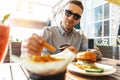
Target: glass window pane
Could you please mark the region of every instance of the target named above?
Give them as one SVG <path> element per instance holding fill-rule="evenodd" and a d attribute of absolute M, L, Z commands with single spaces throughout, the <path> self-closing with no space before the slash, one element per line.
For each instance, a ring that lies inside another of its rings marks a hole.
<path fill-rule="evenodd" d="M 109 36 L 109 20 L 105 21 L 104 22 L 104 36 Z"/>
<path fill-rule="evenodd" d="M 99 39 L 95 39 L 95 45 L 103 45 L 101 46 L 105 45 L 105 46 L 109 45 L 110 41 L 109 43 L 109 38 L 97 38 Z"/>
<path fill-rule="evenodd" d="M 113 4 L 112 3 L 110 7 L 111 11 L 111 14 L 110 14 L 112 18 L 115 17 L 120 17 L 120 6 L 118 6 Z"/>
<path fill-rule="evenodd" d="M 104 19 L 108 19 L 109 17 L 109 4 L 108 3 L 104 5 Z"/>
<path fill-rule="evenodd" d="M 116 45 L 116 37 L 112 37 L 111 40 L 111 45 Z"/>
<path fill-rule="evenodd" d="M 102 22 L 99 22 L 94 24 L 95 36 L 98 37 L 102 36 Z"/>
<path fill-rule="evenodd" d="M 102 45 L 109 45 L 109 38 L 104 38 L 102 42 Z"/>
<path fill-rule="evenodd" d="M 119 19 L 115 19 L 117 18 L 111 20 L 111 36 L 116 36 L 117 34 L 119 23 Z"/>
<path fill-rule="evenodd" d="M 96 40 L 95 38 L 95 45 L 101 45 L 102 39 L 101 38 L 97 38 Z"/>
<path fill-rule="evenodd" d="M 102 6 L 100 6 L 96 8 L 94 10 L 94 21 L 102 20 Z"/>

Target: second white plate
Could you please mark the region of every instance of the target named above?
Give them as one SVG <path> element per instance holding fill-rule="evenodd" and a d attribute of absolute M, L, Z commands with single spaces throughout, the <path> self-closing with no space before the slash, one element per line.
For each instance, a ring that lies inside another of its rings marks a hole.
<path fill-rule="evenodd" d="M 103 76 L 112 74 L 116 72 L 116 68 L 115 68 L 112 66 L 107 65 L 98 63 L 94 63 L 100 68 L 103 68 L 104 70 L 104 72 L 100 73 L 96 73 L 86 72 L 86 71 L 79 68 L 71 63 L 71 64 L 68 65 L 67 68 L 69 71 L 80 73 L 80 74 L 90 76 Z"/>

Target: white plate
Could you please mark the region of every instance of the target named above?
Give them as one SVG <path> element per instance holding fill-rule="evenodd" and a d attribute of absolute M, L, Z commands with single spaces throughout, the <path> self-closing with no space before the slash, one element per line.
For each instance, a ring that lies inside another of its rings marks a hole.
<path fill-rule="evenodd" d="M 116 68 L 115 68 L 112 66 L 107 65 L 98 63 L 94 63 L 100 68 L 103 68 L 105 70 L 101 73 L 96 73 L 86 72 L 86 71 L 79 68 L 71 63 L 71 65 L 70 63 L 67 67 L 68 70 L 74 72 L 79 73 L 83 75 L 92 76 L 103 76 L 112 74 L 116 72 Z"/>

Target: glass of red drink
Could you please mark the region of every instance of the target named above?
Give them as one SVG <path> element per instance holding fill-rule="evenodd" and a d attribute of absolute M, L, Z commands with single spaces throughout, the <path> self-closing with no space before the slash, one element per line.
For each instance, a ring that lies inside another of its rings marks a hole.
<path fill-rule="evenodd" d="M 9 40 L 10 28 L 10 27 L 5 25 L 1 23 L 0 24 L 0 63 L 3 63 L 5 57 L 7 53 L 8 44 Z"/>

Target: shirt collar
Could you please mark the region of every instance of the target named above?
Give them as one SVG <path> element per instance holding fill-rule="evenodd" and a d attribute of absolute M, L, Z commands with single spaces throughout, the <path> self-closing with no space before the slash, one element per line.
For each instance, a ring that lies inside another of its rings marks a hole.
<path fill-rule="evenodd" d="M 61 25 L 58 27 L 60 33 L 63 35 L 65 32 Z"/>
<path fill-rule="evenodd" d="M 66 34 L 66 33 L 62 27 L 61 24 L 58 26 L 59 31 L 62 35 Z M 74 27 L 73 30 L 69 35 L 75 32 L 75 31 Z"/>

